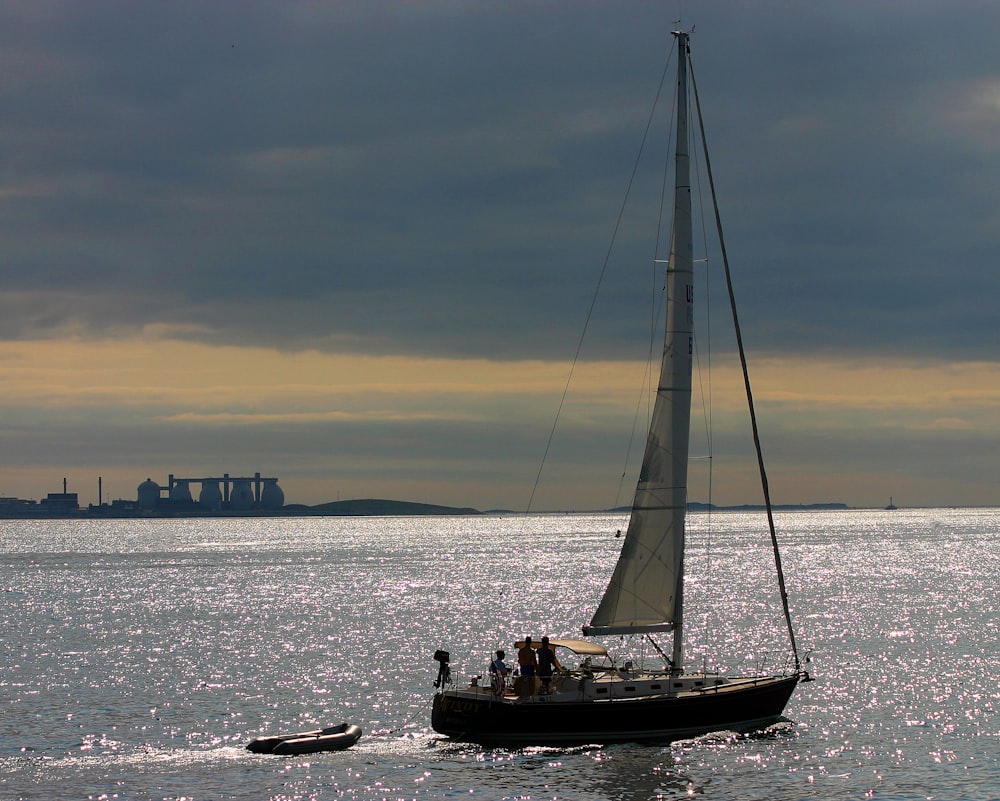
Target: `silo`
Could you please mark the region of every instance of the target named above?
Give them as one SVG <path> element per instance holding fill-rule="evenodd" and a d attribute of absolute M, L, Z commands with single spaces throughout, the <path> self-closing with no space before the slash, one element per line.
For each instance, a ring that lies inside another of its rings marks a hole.
<path fill-rule="evenodd" d="M 137 491 L 137 500 L 140 510 L 147 511 L 155 510 L 159 502 L 160 496 L 160 488 L 158 484 L 147 477 L 147 480 L 138 486 Z"/>
<path fill-rule="evenodd" d="M 201 485 L 201 489 L 199 497 L 199 503 L 206 508 L 215 511 L 221 509 L 223 500 L 219 481 L 203 481 Z"/>
<path fill-rule="evenodd" d="M 171 488 L 169 492 L 169 497 L 171 501 L 185 502 L 190 503 L 193 501 L 188 480 L 182 479 L 176 481 Z"/>
<path fill-rule="evenodd" d="M 244 478 L 234 479 L 232 491 L 230 497 L 230 508 L 234 510 L 248 510 L 252 508 L 254 504 L 254 497 L 250 479 Z"/>
<path fill-rule="evenodd" d="M 261 496 L 261 507 L 266 510 L 271 511 L 280 510 L 284 504 L 284 495 L 283 490 L 277 485 L 277 479 L 264 479 L 264 484 Z"/>

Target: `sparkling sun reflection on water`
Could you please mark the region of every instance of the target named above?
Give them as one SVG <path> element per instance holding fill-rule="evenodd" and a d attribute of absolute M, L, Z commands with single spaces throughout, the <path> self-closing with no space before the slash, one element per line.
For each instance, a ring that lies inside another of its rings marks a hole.
<path fill-rule="evenodd" d="M 1000 571 L 997 509 L 783 513 L 778 521 L 795 620 L 816 681 L 799 687 L 786 713 L 789 720 L 748 738 L 721 733 L 682 743 L 507 751 L 451 743 L 428 729 L 435 649 L 449 649 L 457 677 L 482 672 L 491 650 L 525 634 L 575 635 L 594 609 L 621 541 L 613 536 L 623 520 L 609 515 L 558 515 L 529 517 L 127 521 L 1 521 L 0 544 L 6 669 L 0 679 L 0 799 L 237 799 L 686 799 L 995 799 L 1000 797 L 997 588 Z M 690 663 L 737 670 L 784 657 L 783 627 L 761 519 L 756 514 L 692 515 L 688 586 Z M 359 722 L 367 734 L 352 751 L 284 759 L 252 755 L 242 746 L 255 735 L 343 721 Z"/>

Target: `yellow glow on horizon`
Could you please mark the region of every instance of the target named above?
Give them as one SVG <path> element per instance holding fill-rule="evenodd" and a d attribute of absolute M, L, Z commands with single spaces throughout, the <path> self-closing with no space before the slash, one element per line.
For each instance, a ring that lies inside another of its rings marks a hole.
<path fill-rule="evenodd" d="M 182 422 L 265 424 L 278 420 L 310 422 L 320 419 L 473 419 L 481 414 L 475 403 L 515 398 L 544 398 L 548 409 L 561 394 L 570 369 L 569 362 L 501 361 L 323 353 L 318 351 L 287 352 L 259 347 L 215 346 L 191 342 L 141 339 L 92 341 L 25 341 L 0 343 L 1 406 L 40 409 L 117 407 L 154 410 L 159 418 Z M 1000 415 L 1000 371 L 993 362 L 916 363 L 784 357 L 758 360 L 750 365 L 757 404 L 787 413 L 822 417 L 826 426 L 837 427 L 837 421 L 862 415 L 874 426 L 885 424 L 958 430 L 972 426 L 971 417 Z M 605 361 L 577 365 L 571 389 L 573 409 L 632 406 L 645 366 L 637 363 Z M 712 405 L 719 412 L 734 410 L 743 403 L 742 376 L 736 363 L 717 361 L 713 369 Z"/>
<path fill-rule="evenodd" d="M 0 343 L 4 391 L 0 405 L 55 409 L 68 406 L 177 407 L 174 418 L 191 420 L 206 415 L 223 422 L 227 415 L 240 422 L 265 422 L 276 415 L 291 420 L 338 414 L 337 404 L 379 399 L 378 409 L 366 405 L 358 413 L 367 418 L 397 416 L 429 399 L 436 404 L 448 396 L 550 395 L 560 391 L 568 373 L 568 365 L 539 361 L 495 362 L 483 359 L 441 359 L 323 353 L 318 351 L 281 352 L 275 349 L 211 345 L 173 341 L 37 341 Z M 578 384 L 601 396 L 614 397 L 635 366 L 630 364 L 602 363 L 578 369 Z M 419 416 L 442 417 L 436 405 Z"/>
<path fill-rule="evenodd" d="M 194 464 L 216 461 L 216 433 L 273 428 L 269 444 L 310 440 L 319 430 L 330 451 L 265 454 L 283 477 L 295 475 L 295 499 L 320 502 L 331 499 L 328 486 L 363 497 L 381 492 L 402 498 L 494 508 L 520 497 L 517 489 L 526 455 L 522 437 L 499 464 L 494 456 L 484 463 L 474 445 L 466 452 L 455 443 L 470 430 L 481 430 L 487 443 L 516 430 L 528 438 L 550 430 L 570 371 L 569 362 L 533 360 L 511 361 L 380 356 L 213 345 L 151 336 L 133 339 L 0 342 L 0 402 L 10 463 L 0 466 L 0 493 L 34 497 L 41 486 L 50 490 L 66 474 L 59 442 L 44 439 L 54 422 L 63 433 L 108 419 L 117 438 L 141 431 L 206 446 L 189 452 Z M 771 470 L 783 502 L 838 500 L 879 504 L 882 494 L 910 495 L 926 502 L 969 504 L 992 496 L 992 488 L 974 477 L 989 474 L 981 462 L 972 478 L 964 474 L 949 481 L 902 464 L 872 461 L 863 449 L 833 461 L 824 442 L 912 443 L 914 447 L 967 455 L 972 438 L 993 439 L 1000 430 L 1000 365 L 988 362 L 944 363 L 803 357 L 753 359 L 750 368 L 764 442 L 784 455 Z M 636 412 L 645 364 L 607 361 L 578 364 L 562 412 L 560 430 L 587 449 L 627 436 Z M 730 448 L 750 447 L 739 364 L 716 358 L 713 368 L 711 400 L 715 434 L 725 432 Z M 573 455 L 554 472 L 557 497 L 544 508 L 577 508 L 582 498 L 598 498 L 607 458 L 598 450 L 588 450 L 596 459 L 577 462 Z M 105 490 L 130 498 L 137 482 L 157 469 L 163 454 L 139 451 L 140 462 L 120 460 L 114 448 L 94 453 L 96 463 L 82 472 L 105 476 Z M 375 433 L 383 422 L 398 433 L 411 423 L 415 439 L 391 457 L 395 472 L 384 471 L 385 447 L 367 454 L 363 439 L 354 440 L 350 452 L 340 450 L 354 424 Z M 753 467 L 737 467 L 715 451 L 715 490 L 735 504 L 753 500 Z M 695 377 L 694 415 L 700 415 L 705 382 Z M 706 450 L 694 428 L 693 456 Z M 170 469 L 190 469 L 175 454 Z M 376 475 L 379 490 L 369 488 Z"/>
<path fill-rule="evenodd" d="M 873 359 L 869 361 L 786 357 L 758 360 L 750 365 L 751 379 L 756 401 L 762 406 L 779 408 L 784 412 L 835 415 L 834 420 L 826 416 L 824 424 L 836 427 L 838 419 L 854 418 L 859 414 L 873 421 L 880 417 L 885 424 L 901 425 L 905 421 L 923 428 L 959 429 L 969 427 L 969 421 L 962 413 L 1000 414 L 1000 371 L 997 364 L 988 362 L 944 362 L 908 363 Z M 737 364 L 729 364 L 714 368 L 714 406 L 725 409 L 734 408 L 743 403 L 742 376 Z"/>

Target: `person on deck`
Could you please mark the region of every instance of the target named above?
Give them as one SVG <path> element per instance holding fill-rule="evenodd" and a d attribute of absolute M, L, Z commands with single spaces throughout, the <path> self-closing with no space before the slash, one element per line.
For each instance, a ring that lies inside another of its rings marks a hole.
<path fill-rule="evenodd" d="M 534 693 L 535 682 L 535 678 L 537 671 L 537 660 L 530 636 L 526 636 L 524 646 L 518 650 L 518 661 L 520 669 L 521 679 L 521 695 L 530 695 Z"/>
<path fill-rule="evenodd" d="M 541 680 L 542 686 L 540 692 L 547 693 L 551 692 L 550 684 L 553 673 L 553 668 L 561 671 L 562 667 L 558 660 L 547 636 L 543 636 L 540 647 L 537 652 L 538 674 Z"/>
<path fill-rule="evenodd" d="M 506 653 L 502 650 L 497 650 L 495 659 L 490 664 L 491 683 L 493 690 L 496 695 L 502 695 L 506 687 L 506 682 L 509 672 L 509 668 L 504 660 Z"/>

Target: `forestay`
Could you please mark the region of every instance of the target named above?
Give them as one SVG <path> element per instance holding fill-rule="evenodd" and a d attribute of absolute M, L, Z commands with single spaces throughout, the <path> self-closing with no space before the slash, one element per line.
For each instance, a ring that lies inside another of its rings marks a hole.
<path fill-rule="evenodd" d="M 661 371 L 648 438 L 625 541 L 607 590 L 585 634 L 591 635 L 675 630 L 675 662 L 679 662 L 682 605 L 684 526 L 687 498 L 687 473 L 692 376 L 693 330 L 693 261 L 686 77 L 687 47 L 682 45 L 678 58 L 678 123 L 675 162 L 675 203 L 671 248 L 667 268 L 667 318 Z"/>

